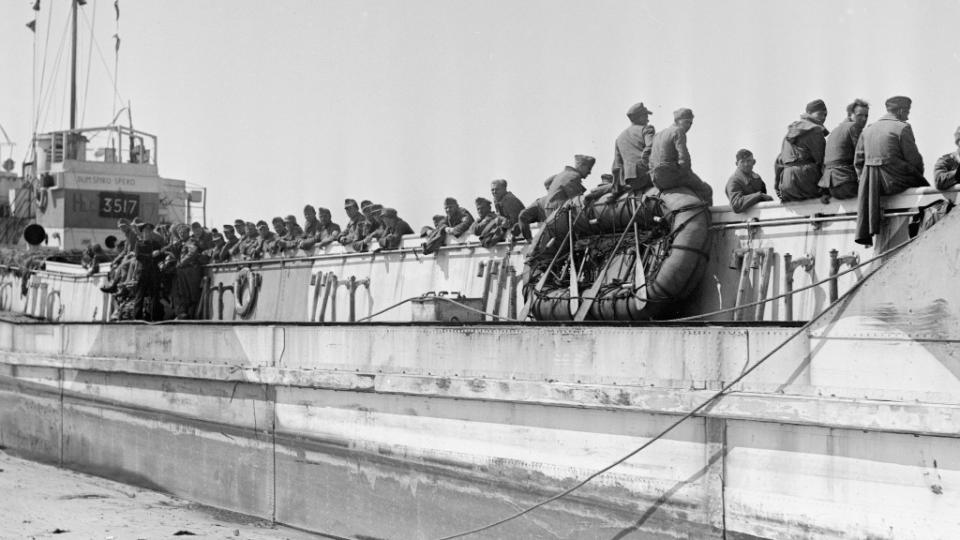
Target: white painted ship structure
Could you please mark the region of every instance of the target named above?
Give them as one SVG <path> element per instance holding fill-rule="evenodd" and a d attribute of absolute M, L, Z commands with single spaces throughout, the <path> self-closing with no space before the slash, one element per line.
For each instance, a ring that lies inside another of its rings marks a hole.
<path fill-rule="evenodd" d="M 649 442 L 646 448 L 570 493 L 506 523 L 467 536 L 475 538 L 840 538 L 951 539 L 960 537 L 960 292 L 953 283 L 960 265 L 960 213 L 948 213 L 928 228 L 915 226 L 958 194 L 919 188 L 884 200 L 887 217 L 874 249 L 853 243 L 855 210 L 853 202 L 764 203 L 742 215 L 717 206 L 711 210 L 709 262 L 696 293 L 675 307 L 671 321 L 614 323 L 513 321 L 522 310 L 523 245 L 484 247 L 470 241 L 424 256 L 415 237 L 398 251 L 367 253 L 328 252 L 208 266 L 203 322 L 108 323 L 110 299 L 99 290 L 103 275 L 89 276 L 52 264 L 24 279 L 7 270 L 0 279 L 0 307 L 11 314 L 0 326 L 0 446 L 24 456 L 160 489 L 199 502 L 343 539 L 438 539 L 474 530 L 516 514 L 570 488 Z M 246 286 L 238 303 L 235 293 L 240 272 L 258 287 L 255 299 Z"/>

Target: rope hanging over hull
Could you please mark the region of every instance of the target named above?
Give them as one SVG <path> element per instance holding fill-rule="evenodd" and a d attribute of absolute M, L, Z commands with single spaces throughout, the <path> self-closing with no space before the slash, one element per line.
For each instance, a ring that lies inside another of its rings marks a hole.
<path fill-rule="evenodd" d="M 626 194 L 616 198 L 605 196 L 596 202 L 584 204 L 582 196 L 569 200 L 550 215 L 527 263 L 529 274 L 527 293 L 532 296 L 530 313 L 535 319 L 559 321 L 588 320 L 622 321 L 651 319 L 669 313 L 670 306 L 690 296 L 702 279 L 708 262 L 710 213 L 707 205 L 685 187 L 662 192 L 652 188 L 641 195 Z M 577 279 L 576 287 L 571 286 L 571 279 Z"/>

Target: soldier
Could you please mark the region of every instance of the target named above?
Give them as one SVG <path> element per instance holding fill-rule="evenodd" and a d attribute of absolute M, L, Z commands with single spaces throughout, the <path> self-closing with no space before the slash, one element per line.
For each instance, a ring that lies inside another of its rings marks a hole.
<path fill-rule="evenodd" d="M 363 239 L 369 234 L 369 224 L 359 209 L 356 201 L 352 199 L 346 199 L 344 205 L 345 211 L 349 220 L 345 228 L 338 238 L 338 242 L 349 249 L 358 252 L 362 252 L 367 250 L 367 246 L 363 243 Z"/>
<path fill-rule="evenodd" d="M 134 317 L 141 320 L 152 321 L 162 319 L 163 310 L 160 302 L 161 294 L 161 277 L 157 259 L 160 250 L 163 246 L 163 238 L 155 232 L 155 226 L 151 223 L 141 223 L 140 228 L 139 240 L 137 244 L 136 260 L 137 270 L 136 284 L 131 297 Z"/>
<path fill-rule="evenodd" d="M 938 190 L 945 190 L 949 189 L 958 183 L 957 173 L 960 166 L 960 127 L 958 127 L 954 134 L 955 144 L 958 150 L 941 156 L 935 164 L 934 171 L 935 184 Z"/>
<path fill-rule="evenodd" d="M 285 222 L 282 217 L 277 216 L 271 219 L 271 223 L 274 229 L 275 236 L 279 239 L 278 240 L 287 235 L 287 230 Z"/>
<path fill-rule="evenodd" d="M 295 247 L 304 234 L 303 228 L 298 224 L 296 216 L 292 215 L 285 216 L 284 221 L 285 227 L 287 231 L 287 235 L 286 241 L 289 242 L 293 241 L 295 243 L 290 247 Z"/>
<path fill-rule="evenodd" d="M 178 234 L 180 241 L 179 256 L 176 262 L 176 270 L 172 296 L 174 311 L 177 320 L 192 319 L 195 315 L 197 303 L 200 297 L 200 287 L 202 276 L 202 271 L 200 263 L 201 253 L 198 236 L 192 235 L 190 228 L 184 226 L 178 229 Z"/>
<path fill-rule="evenodd" d="M 472 232 L 480 241 L 481 245 L 488 248 L 504 240 L 506 236 L 506 232 L 510 229 L 510 223 L 503 217 L 498 215 L 492 211 L 492 202 L 486 199 L 481 197 L 475 200 L 478 216 L 477 220 L 472 227 Z"/>
<path fill-rule="evenodd" d="M 212 243 L 211 247 L 203 251 L 203 255 L 208 261 L 216 263 L 217 262 L 221 262 L 219 258 L 224 246 L 226 245 L 226 241 L 221 233 L 215 229 L 211 233 L 211 237 Z"/>
<path fill-rule="evenodd" d="M 496 179 L 491 182 L 491 192 L 493 199 L 495 208 L 497 213 L 508 221 L 511 226 L 516 223 L 520 213 L 524 208 L 524 204 L 511 192 L 507 190 L 507 181 L 503 179 Z"/>
<path fill-rule="evenodd" d="M 212 239 L 210 233 L 198 222 L 193 222 L 190 227 L 191 234 L 196 241 L 201 250 L 209 249 L 212 245 Z"/>
<path fill-rule="evenodd" d="M 630 107 L 626 114 L 631 123 L 616 139 L 614 161 L 612 166 L 613 180 L 611 187 L 614 191 L 619 191 L 620 186 L 627 186 L 634 191 L 644 191 L 652 185 L 649 172 L 650 168 L 650 157 L 655 131 L 654 127 L 648 123 L 649 116 L 652 112 L 641 102 Z"/>
<path fill-rule="evenodd" d="M 929 185 L 923 176 L 924 166 L 911 127 L 907 122 L 913 100 L 903 96 L 894 96 L 885 101 L 887 113 L 864 129 L 858 141 L 855 154 L 855 165 L 859 179 L 857 224 L 855 242 L 868 247 L 873 245 L 872 236 L 879 232 L 882 211 L 879 200 L 880 196 L 900 193 L 909 188 Z"/>
<path fill-rule="evenodd" d="M 263 254 L 260 250 L 260 238 L 257 225 L 252 222 L 246 222 L 245 227 L 245 238 L 238 244 L 240 260 L 256 260 L 262 258 Z"/>
<path fill-rule="evenodd" d="M 280 251 L 279 238 L 275 233 L 271 231 L 269 227 L 265 221 L 261 220 L 256 225 L 259 236 L 257 250 L 260 256 L 257 258 L 270 258 L 276 256 Z"/>
<path fill-rule="evenodd" d="M 568 200 L 583 194 L 586 190 L 582 180 L 589 176 L 595 163 L 595 158 L 587 155 L 575 155 L 575 166 L 567 166 L 561 171 L 548 179 L 550 183 L 544 205 L 544 210 L 547 216 Z"/>
<path fill-rule="evenodd" d="M 239 241 L 239 239 L 236 234 L 234 225 L 226 224 L 223 227 L 223 232 L 225 243 L 220 252 L 215 259 L 219 262 L 230 261 L 232 251 Z"/>
<path fill-rule="evenodd" d="M 821 191 L 819 185 L 823 170 L 827 131 L 823 124 L 827 116 L 827 108 L 824 102 L 819 99 L 806 104 L 806 113 L 801 115 L 800 119 L 790 124 L 775 165 L 775 191 L 783 202 L 796 201 L 820 197 Z"/>
<path fill-rule="evenodd" d="M 531 241 L 532 235 L 530 228 L 530 224 L 535 223 L 541 223 L 545 221 L 547 216 L 546 208 L 547 196 L 545 195 L 536 200 L 525 208 L 518 217 L 518 221 L 513 230 L 514 236 L 523 236 L 527 241 Z M 544 182 L 545 189 L 549 192 L 555 177 L 553 176 L 547 178 Z"/>
<path fill-rule="evenodd" d="M 444 208 L 447 224 L 445 228 L 446 234 L 456 237 L 460 237 L 469 231 L 474 219 L 472 215 L 464 208 L 460 207 L 456 199 L 452 197 L 447 197 L 444 202 Z"/>
<path fill-rule="evenodd" d="M 827 137 L 824 158 L 824 171 L 818 185 L 824 191 L 829 192 L 829 196 L 823 195 L 823 202 L 828 202 L 830 197 L 838 199 L 850 199 L 856 197 L 858 184 L 856 171 L 854 167 L 855 148 L 860 135 L 867 121 L 869 113 L 869 104 L 861 99 L 857 99 L 847 106 L 847 118 L 838 125 Z"/>
<path fill-rule="evenodd" d="M 108 283 L 100 288 L 103 292 L 110 293 L 116 293 L 118 290 L 118 285 L 125 280 L 129 264 L 135 253 L 138 240 L 137 232 L 132 226 L 130 221 L 124 218 L 120 218 L 117 223 L 118 229 L 123 237 L 122 246 L 116 256 L 111 262 L 108 272 Z"/>
<path fill-rule="evenodd" d="M 726 192 L 732 210 L 736 213 L 741 213 L 758 203 L 764 201 L 773 201 L 772 197 L 768 195 L 765 184 L 757 173 L 753 171 L 756 161 L 751 151 L 746 149 L 740 149 L 736 154 L 736 170 L 729 179 L 726 186 Z"/>
<path fill-rule="evenodd" d="M 397 249 L 402 247 L 402 236 L 409 234 L 413 234 L 413 230 L 407 222 L 398 217 L 397 211 L 392 208 L 384 208 L 381 215 L 384 226 L 378 238 L 380 249 L 387 250 Z"/>
<path fill-rule="evenodd" d="M 339 225 L 332 222 L 331 213 L 327 208 L 320 207 L 317 211 L 319 216 L 309 235 L 305 232 L 303 238 L 300 242 L 300 248 L 306 250 L 314 248 L 323 249 L 337 241 L 341 234 L 341 229 Z"/>
<path fill-rule="evenodd" d="M 446 226 L 445 217 L 446 216 L 439 214 L 432 216 L 432 221 L 433 225 L 426 225 L 421 228 L 420 233 L 420 238 L 425 238 L 429 236 L 435 232 L 438 228 L 442 228 Z"/>
<path fill-rule="evenodd" d="M 686 186 L 708 205 L 712 205 L 712 188 L 704 182 L 692 171 L 690 155 L 686 143 L 686 134 L 691 129 L 694 117 L 692 110 L 687 108 L 682 108 L 674 111 L 674 124 L 668 127 L 654 136 L 650 158 L 651 181 L 662 191 Z"/>
<path fill-rule="evenodd" d="M 360 208 L 361 212 L 368 223 L 368 235 L 382 227 L 382 223 L 380 220 L 379 215 L 376 211 L 376 207 L 379 206 L 380 211 L 382 212 L 382 205 L 376 205 L 367 199 L 361 202 Z"/>

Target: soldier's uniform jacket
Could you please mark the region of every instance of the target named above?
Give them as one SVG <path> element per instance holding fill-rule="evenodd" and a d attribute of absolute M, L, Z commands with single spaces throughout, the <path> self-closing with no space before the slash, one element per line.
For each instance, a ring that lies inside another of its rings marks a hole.
<path fill-rule="evenodd" d="M 802 115 L 801 119 L 790 124 L 782 143 L 781 152 L 777 159 L 774 186 L 776 193 L 785 201 L 810 199 L 820 196 L 819 184 L 822 176 L 828 130 L 807 115 Z"/>
<path fill-rule="evenodd" d="M 924 165 L 915 141 L 911 126 L 907 122 L 899 120 L 895 115 L 888 113 L 866 127 L 858 140 L 855 155 L 855 167 L 859 175 L 860 186 L 859 191 L 857 224 L 855 241 L 866 246 L 872 246 L 872 236 L 879 232 L 882 213 L 879 199 L 881 195 L 889 195 L 899 193 L 908 188 L 928 185 L 923 176 Z"/>
<path fill-rule="evenodd" d="M 191 237 L 180 243 L 178 259 L 177 264 L 177 268 L 188 268 L 200 265 L 202 254 L 198 240 Z"/>
<path fill-rule="evenodd" d="M 524 210 L 524 205 L 512 192 L 507 191 L 500 200 L 494 201 L 494 208 L 498 214 L 508 220 L 511 225 L 517 222 L 519 215 Z"/>
<path fill-rule="evenodd" d="M 620 172 L 625 183 L 648 176 L 650 167 L 650 156 L 652 151 L 655 128 L 651 125 L 640 125 L 632 124 L 617 137 L 615 144 L 615 155 L 612 167 L 615 176 Z"/>
<path fill-rule="evenodd" d="M 840 188 L 854 196 L 856 192 L 857 176 L 854 166 L 856 144 L 863 129 L 847 118 L 837 126 L 829 135 L 826 140 L 824 159 L 824 171 L 818 185 L 823 188 Z M 849 187 L 843 188 L 846 184 Z"/>
<path fill-rule="evenodd" d="M 235 236 L 227 241 L 221 249 L 220 249 L 215 258 L 215 260 L 221 262 L 230 260 L 231 256 L 234 253 L 234 249 L 241 239 Z"/>
<path fill-rule="evenodd" d="M 270 231 L 265 235 L 261 235 L 258 241 L 258 249 L 261 258 L 275 255 L 281 251 L 282 247 L 280 238 L 274 232 Z"/>
<path fill-rule="evenodd" d="M 359 214 L 348 223 L 340 236 L 338 241 L 345 246 L 351 246 L 361 241 L 368 236 L 371 231 L 369 228 L 370 224 L 363 216 Z M 358 247 L 354 245 L 354 250 Z"/>
<path fill-rule="evenodd" d="M 502 241 L 506 238 L 506 233 L 510 228 L 510 223 L 502 216 L 500 216 L 493 212 L 489 212 L 474 223 L 472 230 L 473 234 L 479 238 L 481 244 L 485 247 L 490 247 Z"/>
<path fill-rule="evenodd" d="M 741 213 L 756 204 L 761 200 L 763 194 L 767 192 L 765 184 L 759 175 L 752 171 L 749 176 L 740 170 L 738 168 L 729 179 L 726 185 L 726 193 L 732 209 L 735 213 Z"/>
<path fill-rule="evenodd" d="M 468 230 L 469 230 L 474 221 L 472 214 L 466 209 L 462 207 L 458 207 L 452 214 L 447 213 L 446 218 L 449 227 L 453 229 L 452 234 L 457 237 L 461 236 Z"/>
<path fill-rule="evenodd" d="M 378 239 L 380 247 L 385 250 L 396 249 L 402 246 L 402 238 L 404 235 L 413 234 L 413 230 L 405 220 L 396 217 L 392 226 L 385 226 L 381 230 Z"/>
<path fill-rule="evenodd" d="M 960 150 L 941 156 L 935 164 L 934 171 L 935 184 L 938 190 L 946 190 L 952 187 L 958 183 L 957 173 L 960 166 Z"/>
<path fill-rule="evenodd" d="M 662 168 L 674 168 L 686 170 L 690 170 L 692 166 L 689 152 L 687 148 L 686 133 L 674 124 L 656 134 L 653 139 L 649 162 L 649 167 L 651 171 Z"/>
<path fill-rule="evenodd" d="M 551 177 L 550 185 L 544 200 L 544 210 L 548 214 L 563 204 L 563 202 L 582 194 L 587 190 L 583 187 L 583 182 L 584 177 L 581 172 L 574 167 L 566 166 L 564 170 Z"/>
<path fill-rule="evenodd" d="M 242 260 L 254 260 L 262 258 L 262 254 L 260 250 L 260 241 L 259 236 L 254 237 L 246 236 L 240 243 L 240 255 Z"/>
<path fill-rule="evenodd" d="M 337 240 L 341 233 L 341 227 L 337 224 L 332 222 L 320 226 L 318 221 L 318 226 L 314 234 L 311 239 L 316 247 L 323 248 Z"/>

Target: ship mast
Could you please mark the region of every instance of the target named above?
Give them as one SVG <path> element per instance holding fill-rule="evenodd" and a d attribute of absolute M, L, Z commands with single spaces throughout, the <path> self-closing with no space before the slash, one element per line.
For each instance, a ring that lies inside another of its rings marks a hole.
<path fill-rule="evenodd" d="M 71 59 L 71 80 L 70 119 L 70 131 L 76 129 L 76 108 L 77 103 L 76 88 L 77 54 L 77 24 L 78 6 L 81 0 L 71 0 L 72 8 L 72 36 Z"/>

